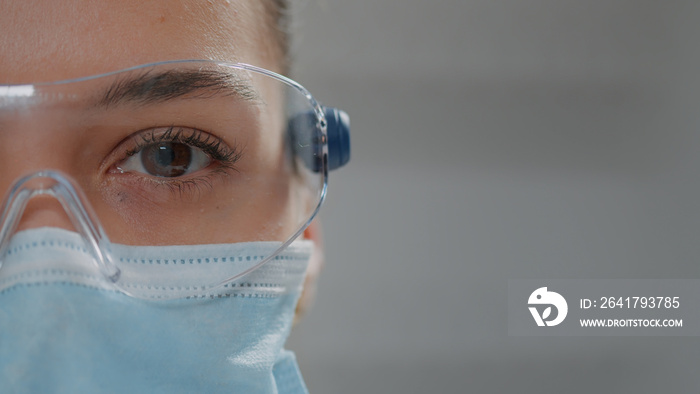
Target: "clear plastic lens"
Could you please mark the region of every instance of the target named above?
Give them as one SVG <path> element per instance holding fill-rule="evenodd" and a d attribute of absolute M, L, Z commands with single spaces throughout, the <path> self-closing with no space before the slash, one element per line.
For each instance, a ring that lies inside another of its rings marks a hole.
<path fill-rule="evenodd" d="M 263 261 L 272 257 L 302 232 L 319 207 L 325 192 L 327 169 L 313 171 L 308 164 L 320 160 L 328 149 L 317 141 L 324 131 L 322 110 L 305 89 L 292 81 L 265 70 L 246 65 L 185 61 L 149 65 L 84 79 L 42 84 L 0 87 L 0 116 L 0 190 L 5 190 L 5 217 L 4 238 L 17 229 L 53 224 L 42 224 L 43 200 L 31 198 L 43 187 L 30 187 L 35 191 L 11 198 L 25 199 L 21 203 L 13 202 L 9 195 L 13 182 L 17 190 L 25 187 L 14 182 L 24 176 L 48 170 L 66 178 L 65 187 L 80 189 L 75 202 L 61 203 L 69 209 L 89 208 L 110 243 L 129 245 L 193 245 L 269 241 L 280 243 L 278 247 L 258 258 Z M 300 128 L 299 118 L 307 119 Z"/>

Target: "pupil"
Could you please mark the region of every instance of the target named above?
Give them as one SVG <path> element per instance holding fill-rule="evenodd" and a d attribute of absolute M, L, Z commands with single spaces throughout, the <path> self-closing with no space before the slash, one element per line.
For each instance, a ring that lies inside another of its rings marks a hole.
<path fill-rule="evenodd" d="M 191 163 L 192 157 L 191 148 L 187 145 L 179 143 L 160 143 L 147 146 L 143 150 L 141 159 L 145 170 L 154 176 L 167 177 L 173 177 L 180 176 L 186 173 Z"/>

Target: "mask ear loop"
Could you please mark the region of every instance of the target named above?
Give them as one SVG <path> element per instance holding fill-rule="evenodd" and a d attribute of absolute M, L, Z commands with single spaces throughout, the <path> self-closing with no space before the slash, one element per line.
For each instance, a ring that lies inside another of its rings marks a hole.
<path fill-rule="evenodd" d="M 44 195 L 50 195 L 58 200 L 70 219 L 76 231 L 80 233 L 88 251 L 92 256 L 98 270 L 112 283 L 118 282 L 121 271 L 114 265 L 111 253 L 111 244 L 96 216 L 81 191 L 65 176 L 58 171 L 47 170 L 28 175 L 16 181 L 3 205 L 3 212 L 0 218 L 0 268 L 9 246 L 11 237 L 16 231 L 28 202 L 35 196 Z M 50 185 L 46 186 L 47 180 Z M 38 185 L 34 185 L 37 181 Z"/>

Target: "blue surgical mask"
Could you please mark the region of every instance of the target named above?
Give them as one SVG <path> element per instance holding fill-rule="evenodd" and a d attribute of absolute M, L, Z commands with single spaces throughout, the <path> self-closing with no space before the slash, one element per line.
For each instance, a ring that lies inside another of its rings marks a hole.
<path fill-rule="evenodd" d="M 301 393 L 307 392 L 292 353 L 282 349 L 290 329 L 312 247 L 310 241 L 296 241 L 281 254 L 248 274 L 210 293 L 205 292 L 185 299 L 145 300 L 153 292 L 191 291 L 222 262 L 251 265 L 260 256 L 268 255 L 280 245 L 270 242 L 215 245 L 147 247 L 113 245 L 112 256 L 125 264 L 134 264 L 139 277 L 125 278 L 122 287 L 138 293 L 136 298 L 114 290 L 95 265 L 79 234 L 54 228 L 39 228 L 16 233 L 12 240 L 0 271 L 0 393 L 67 393 Z"/>

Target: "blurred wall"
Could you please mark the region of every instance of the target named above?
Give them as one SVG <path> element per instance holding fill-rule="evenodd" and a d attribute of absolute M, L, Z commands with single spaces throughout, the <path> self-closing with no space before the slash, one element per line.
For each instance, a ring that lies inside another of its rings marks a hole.
<path fill-rule="evenodd" d="M 331 174 L 329 196 L 322 215 L 328 256 L 315 309 L 293 332 L 288 346 L 296 351 L 311 393 L 498 393 L 517 390 L 522 393 L 625 393 L 698 392 L 699 338 L 568 337 L 512 338 L 507 335 L 507 280 L 519 278 L 697 278 L 700 226 L 698 177 L 700 138 L 699 66 L 700 2 L 694 1 L 600 0 L 463 0 L 423 2 L 416 0 L 308 0 L 293 8 L 295 75 L 321 102 L 346 109 L 352 116 L 352 159 L 348 167 Z"/>

